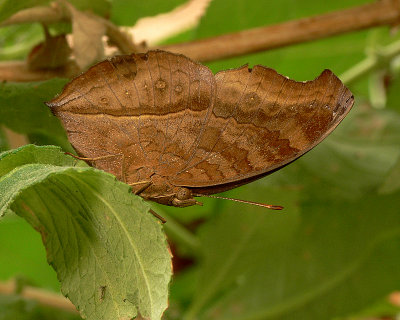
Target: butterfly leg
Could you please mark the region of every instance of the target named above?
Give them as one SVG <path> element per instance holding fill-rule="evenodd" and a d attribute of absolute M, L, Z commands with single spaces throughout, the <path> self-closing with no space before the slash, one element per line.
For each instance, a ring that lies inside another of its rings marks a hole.
<path fill-rule="evenodd" d="M 139 195 L 141 193 L 151 185 L 152 185 L 153 182 L 151 181 L 140 181 L 135 183 L 131 183 L 128 185 L 133 186 L 134 186 L 138 185 L 143 184 L 143 186 L 139 188 L 139 189 L 134 192 L 135 195 Z"/>
<path fill-rule="evenodd" d="M 177 198 L 174 198 L 172 201 L 172 205 L 176 207 L 185 207 L 194 205 L 198 205 L 203 206 L 203 203 L 200 202 L 192 198 L 193 199 L 186 199 L 182 200 Z"/>
<path fill-rule="evenodd" d="M 151 209 L 150 208 L 150 212 L 154 217 L 158 218 L 161 222 L 163 224 L 167 222 L 166 219 L 159 215 L 154 211 Z"/>
<path fill-rule="evenodd" d="M 78 160 L 90 161 L 94 161 L 106 159 L 111 157 L 120 156 L 121 156 L 120 154 L 114 155 L 109 155 L 96 157 L 90 158 L 84 157 L 80 157 L 68 152 L 66 152 L 64 153 L 73 157 Z"/>
<path fill-rule="evenodd" d="M 65 152 L 65 154 L 67 154 L 73 157 L 78 160 L 91 161 L 95 161 L 107 159 L 112 157 L 116 157 L 120 156 L 122 157 L 121 174 L 120 172 L 121 178 L 120 180 L 126 183 L 125 168 L 125 155 L 123 154 L 118 154 L 108 155 L 90 158 L 86 157 L 80 157 L 68 152 Z"/>

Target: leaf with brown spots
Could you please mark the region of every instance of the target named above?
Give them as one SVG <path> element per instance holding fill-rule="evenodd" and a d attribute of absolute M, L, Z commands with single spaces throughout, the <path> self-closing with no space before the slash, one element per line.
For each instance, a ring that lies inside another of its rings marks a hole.
<path fill-rule="evenodd" d="M 67 85 L 59 96 L 47 104 L 62 121 L 72 144 L 79 155 L 93 160 L 93 166 L 112 173 L 133 187 L 143 198 L 168 205 L 185 206 L 196 204 L 195 195 L 208 195 L 231 189 L 263 177 L 283 167 L 301 156 L 321 142 L 335 128 L 351 109 L 354 99 L 351 93 L 331 71 L 325 70 L 315 81 L 297 82 L 289 79 L 268 68 L 258 65 L 251 69 L 246 66 L 236 69 L 221 71 L 214 76 L 210 69 L 184 56 L 162 51 L 151 51 L 145 54 L 135 54 L 127 56 L 117 56 L 96 65 Z M 145 190 L 140 182 L 150 182 Z"/>

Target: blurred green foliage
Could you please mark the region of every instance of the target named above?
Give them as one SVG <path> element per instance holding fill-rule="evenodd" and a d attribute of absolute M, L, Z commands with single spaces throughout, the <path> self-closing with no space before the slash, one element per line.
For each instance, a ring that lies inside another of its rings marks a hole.
<path fill-rule="evenodd" d="M 184 0 L 175 0 L 165 1 L 161 0 L 143 1 L 119 0 L 112 0 L 111 21 L 118 25 L 132 26 L 136 21 L 142 17 L 153 16 L 158 14 L 167 12 L 173 9 L 177 6 L 184 3 Z"/>
<path fill-rule="evenodd" d="M 4 83 L 0 84 L 0 123 L 19 133 L 30 135 L 32 142 L 40 145 L 47 144 L 52 144 L 59 145 L 67 151 L 72 151 L 66 136 L 65 132 L 58 119 L 52 115 L 50 109 L 43 103 L 51 100 L 62 88 L 68 80 L 64 79 L 55 79 L 47 81 L 30 83 Z"/>
<path fill-rule="evenodd" d="M 3 128 L 0 125 L 0 152 L 4 151 L 9 149 L 9 145 L 7 137 Z"/>
<path fill-rule="evenodd" d="M 20 298 L 20 297 L 16 295 L 14 296 L 0 296 L 0 310 L 2 311 L 0 314 L 0 320 L 55 320 L 53 319 L 62 320 L 75 320 L 82 319 L 78 316 L 67 313 L 61 313 L 57 310 L 52 308 L 46 307 L 41 306 L 36 303 L 32 301 L 27 301 Z"/>

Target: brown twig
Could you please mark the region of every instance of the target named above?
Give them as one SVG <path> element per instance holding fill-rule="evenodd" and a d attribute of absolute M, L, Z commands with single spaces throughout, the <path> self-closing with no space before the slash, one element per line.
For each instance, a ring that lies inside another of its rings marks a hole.
<path fill-rule="evenodd" d="M 279 24 L 246 30 L 196 41 L 163 46 L 162 49 L 186 55 L 197 61 L 212 61 L 266 50 L 314 40 L 348 32 L 384 25 L 394 25 L 400 22 L 400 0 L 379 0 L 376 2 L 356 7 L 311 17 L 286 22 Z"/>
<path fill-rule="evenodd" d="M 102 18 L 104 25 L 105 23 L 106 29 L 106 33 L 112 43 L 119 49 L 121 53 L 126 54 L 130 54 L 135 52 L 139 52 L 142 50 L 143 46 L 142 44 L 136 45 L 134 43 L 131 36 L 127 33 L 123 32 L 116 26 L 114 24 L 107 20 Z"/>
<path fill-rule="evenodd" d="M 205 62 L 252 53 L 309 41 L 344 33 L 384 25 L 397 25 L 400 21 L 400 0 L 379 0 L 373 3 L 307 18 L 300 19 L 269 26 L 251 29 L 196 41 L 158 47 L 165 50 L 184 54 L 195 60 Z M 29 81 L 49 78 L 50 74 L 31 74 L 22 63 L 13 65 L 14 71 L 6 63 L 0 63 L 0 80 L 21 81 Z M 122 44 L 129 38 L 119 32 L 117 27 L 107 26 L 108 34 L 124 53 L 130 52 L 133 48 L 131 44 Z M 22 11 L 0 24 L 0 26 L 14 23 L 33 22 L 28 10 L 38 9 L 34 8 Z M 55 9 L 51 14 L 49 10 L 45 16 L 36 11 L 37 22 L 53 22 L 56 18 L 65 19 L 64 15 L 60 18 L 60 13 Z M 57 75 L 66 77 L 71 76 L 66 73 Z M 114 32 L 118 33 L 121 37 L 116 36 Z M 26 72 L 25 76 L 19 73 Z"/>
<path fill-rule="evenodd" d="M 25 61 L 2 61 L 0 64 L 0 80 L 3 81 L 28 82 L 33 81 L 40 81 L 50 79 L 57 77 L 66 78 L 70 78 L 78 74 L 80 71 L 76 64 L 72 62 L 63 67 L 64 68 L 49 70 L 33 70 L 29 69 Z"/>
<path fill-rule="evenodd" d="M 74 305 L 66 298 L 58 294 L 54 293 L 41 289 L 28 286 L 25 286 L 22 290 L 22 292 L 18 294 L 23 298 L 36 301 L 41 304 L 47 306 L 66 311 L 74 313 L 78 313 Z M 4 283 L 0 283 L 0 294 L 7 295 L 16 294 L 16 285 L 15 281 L 9 281 Z"/>

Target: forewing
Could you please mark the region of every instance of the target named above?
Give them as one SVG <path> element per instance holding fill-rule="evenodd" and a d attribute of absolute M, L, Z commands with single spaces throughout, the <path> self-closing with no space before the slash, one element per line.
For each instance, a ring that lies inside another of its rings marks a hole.
<path fill-rule="evenodd" d="M 154 172 L 164 175 L 174 175 L 187 162 L 211 112 L 211 100 L 215 93 L 215 83 L 214 76 L 208 68 L 192 61 L 184 56 L 161 51 L 151 51 L 146 54 L 135 54 L 128 56 L 117 56 L 96 65 L 67 85 L 61 95 L 48 103 L 52 110 L 62 121 L 66 129 L 71 143 L 80 156 L 97 159 L 93 163 L 96 167 L 112 173 L 129 184 L 147 179 Z"/>
<path fill-rule="evenodd" d="M 315 81 L 297 82 L 289 79 L 268 68 L 256 65 L 252 70 L 245 66 L 238 69 L 220 72 L 216 76 L 217 89 L 215 102 L 212 113 L 199 141 L 195 152 L 186 164 L 187 165 L 169 180 L 176 185 L 195 187 L 206 187 L 232 183 L 235 186 L 239 181 L 267 174 L 283 166 L 299 157 L 319 143 L 336 127 L 349 111 L 353 103 L 353 95 L 330 70 L 325 70 Z"/>

